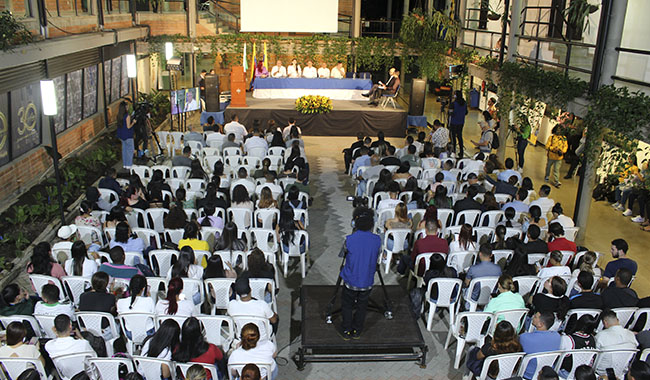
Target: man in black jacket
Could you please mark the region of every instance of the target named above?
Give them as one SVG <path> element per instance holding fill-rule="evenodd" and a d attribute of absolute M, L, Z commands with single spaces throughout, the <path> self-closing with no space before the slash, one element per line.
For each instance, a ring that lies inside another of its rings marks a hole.
<path fill-rule="evenodd" d="M 595 309 L 603 309 L 603 301 L 601 295 L 594 293 L 592 290 L 594 279 L 593 274 L 585 271 L 581 271 L 578 276 L 577 282 L 581 290 L 579 294 L 575 295 L 570 298 L 570 309 L 582 308 Z"/>
<path fill-rule="evenodd" d="M 636 307 L 638 302 L 638 297 L 635 291 L 629 288 L 633 275 L 629 269 L 621 268 L 616 273 L 613 286 L 610 286 L 603 290 L 601 294 L 603 301 L 603 308 L 610 309 L 624 307 Z"/>
<path fill-rule="evenodd" d="M 466 198 L 460 200 L 456 202 L 454 206 L 454 210 L 455 214 L 457 214 L 462 211 L 469 210 L 481 210 L 481 204 L 477 202 L 474 198 L 478 193 L 478 189 L 473 186 L 469 186 L 466 191 Z"/>

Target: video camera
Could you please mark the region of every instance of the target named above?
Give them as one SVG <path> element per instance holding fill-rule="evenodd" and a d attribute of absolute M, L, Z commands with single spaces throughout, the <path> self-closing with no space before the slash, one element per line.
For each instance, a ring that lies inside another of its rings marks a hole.
<path fill-rule="evenodd" d="M 359 207 L 368 207 L 368 199 L 365 197 L 353 196 L 349 196 L 345 199 L 348 201 L 352 201 L 352 204 L 355 209 Z"/>
<path fill-rule="evenodd" d="M 152 104 L 146 101 L 142 101 L 137 103 L 136 103 L 134 107 L 134 118 L 138 123 L 143 122 L 149 117 L 149 114 L 153 106 Z"/>

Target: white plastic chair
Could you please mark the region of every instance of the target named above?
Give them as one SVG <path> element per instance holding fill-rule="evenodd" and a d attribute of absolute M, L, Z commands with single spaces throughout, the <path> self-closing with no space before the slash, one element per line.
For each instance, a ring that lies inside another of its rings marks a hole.
<path fill-rule="evenodd" d="M 99 242 L 101 246 L 104 244 L 102 231 L 98 228 L 90 226 L 77 226 L 77 231 L 79 239 L 83 241 L 87 246 L 95 242 Z"/>
<path fill-rule="evenodd" d="M 0 316 L 0 324 L 4 331 L 6 330 L 8 325 L 13 322 L 25 323 L 26 322 L 29 324 L 36 337 L 40 338 L 45 337 L 44 333 L 42 332 L 39 324 L 37 320 L 33 316 L 21 315 L 13 315 L 11 316 Z"/>
<path fill-rule="evenodd" d="M 165 277 L 175 261 L 178 259 L 179 253 L 177 250 L 161 249 L 159 250 L 153 250 L 149 252 L 152 270 L 157 276 L 161 277 Z"/>
<path fill-rule="evenodd" d="M 204 280 L 206 290 L 210 296 L 209 301 L 212 306 L 211 314 L 216 314 L 216 309 L 223 310 L 227 309 L 230 298 L 231 287 L 236 280 L 232 278 L 213 278 Z"/>
<path fill-rule="evenodd" d="M 622 379 L 627 372 L 631 363 L 635 357 L 638 350 L 634 349 L 616 349 L 612 350 L 601 350 L 598 355 L 594 366 L 593 367 L 596 371 L 597 375 L 605 375 L 607 374 L 598 372 L 602 362 L 609 359 L 611 365 L 617 378 Z"/>
<path fill-rule="evenodd" d="M 474 233 L 477 246 L 480 246 L 480 244 L 489 243 L 492 239 L 493 234 L 494 236 L 495 229 L 491 227 L 474 227 L 473 230 Z"/>
<path fill-rule="evenodd" d="M 546 254 L 538 253 L 540 254 L 535 253 L 531 253 L 527 255 L 528 257 L 528 264 L 532 265 L 537 263 L 546 259 Z"/>
<path fill-rule="evenodd" d="M 477 223 L 481 215 L 481 210 L 465 210 L 459 212 L 456 216 L 455 221 L 455 225 L 469 224 L 469 225 L 473 226 L 477 225 Z"/>
<path fill-rule="evenodd" d="M 198 179 L 194 178 L 195 179 L 189 179 L 185 180 L 186 190 L 191 191 L 203 191 L 206 189 L 207 185 L 206 181 L 202 179 Z"/>
<path fill-rule="evenodd" d="M 569 323 L 573 323 L 577 321 L 581 317 L 584 315 L 590 315 L 598 319 L 602 311 L 598 309 L 577 308 L 568 310 L 563 323 L 559 329 L 563 331 Z"/>
<path fill-rule="evenodd" d="M 496 210 L 489 210 L 491 211 L 486 211 L 482 213 L 478 226 L 481 227 L 488 227 L 495 228 L 498 223 L 503 219 L 504 215 L 504 211 Z"/>
<path fill-rule="evenodd" d="M 638 308 L 635 312 L 633 317 L 628 327 L 629 329 L 633 329 L 639 321 L 641 317 L 645 315 L 645 324 L 638 329 L 638 331 L 642 331 L 650 329 L 650 308 Z M 636 328 L 635 331 L 637 330 Z"/>
<path fill-rule="evenodd" d="M 68 380 L 70 379 L 80 372 L 84 371 L 85 361 L 88 358 L 92 358 L 96 357 L 96 353 L 93 351 L 84 351 L 86 352 L 81 352 L 51 357 L 53 363 L 62 379 L 60 380 Z"/>
<path fill-rule="evenodd" d="M 177 245 L 178 245 L 184 234 L 184 229 L 165 229 L 164 233 L 166 242 L 171 242 Z"/>
<path fill-rule="evenodd" d="M 570 357 L 572 360 L 572 364 L 571 368 L 566 377 L 562 377 L 563 379 L 570 380 L 575 380 L 575 370 L 581 365 L 593 366 L 594 363 L 599 351 L 594 349 L 580 349 L 578 350 L 573 350 L 567 351 L 563 351 L 557 363 L 556 370 L 559 370 L 566 359 Z"/>
<path fill-rule="evenodd" d="M 171 142 L 169 141 L 170 139 L 170 132 L 166 131 L 157 131 L 156 134 L 158 137 L 160 143 L 160 147 L 163 150 L 159 149 L 158 150 L 158 145 L 154 144 L 155 147 L 158 152 L 158 154 L 163 154 L 165 149 L 167 149 L 168 155 L 170 155 L 171 157 L 170 148 Z"/>
<path fill-rule="evenodd" d="M 250 278 L 249 283 L 251 290 L 251 294 L 253 298 L 260 300 L 264 300 L 267 292 L 271 294 L 271 307 L 273 311 L 277 313 L 277 303 L 275 295 L 275 282 L 273 279 L 263 278 Z"/>
<path fill-rule="evenodd" d="M 152 176 L 152 171 L 150 167 L 142 165 L 133 165 L 131 168 L 131 174 L 137 174 L 140 178 L 141 180 L 150 179 Z"/>
<path fill-rule="evenodd" d="M 516 284 L 519 294 L 523 297 L 532 292 L 536 287 L 540 279 L 536 276 L 517 276 L 513 278 L 513 282 Z"/>
<path fill-rule="evenodd" d="M 161 170 L 164 178 L 170 178 L 171 176 L 171 167 L 167 165 L 155 165 L 151 167 L 152 172 L 156 171 L 157 170 Z"/>
<path fill-rule="evenodd" d="M 41 331 L 45 334 L 45 338 L 50 339 L 54 339 L 57 337 L 54 331 L 54 319 L 57 317 L 53 315 L 42 315 L 34 314 L 33 316 L 37 321 L 40 327 Z"/>
<path fill-rule="evenodd" d="M 447 265 L 456 269 L 457 273 L 466 272 L 474 263 L 476 259 L 477 253 L 476 251 L 460 251 L 451 253 L 447 257 Z"/>
<path fill-rule="evenodd" d="M 248 231 L 250 231 L 254 246 L 255 246 L 264 252 L 277 252 L 279 244 L 277 238 L 276 232 L 272 229 L 258 228 L 252 228 Z"/>
<path fill-rule="evenodd" d="M 306 229 L 309 225 L 309 217 L 308 210 L 306 209 L 294 209 L 294 220 L 297 221 L 301 221 Z"/>
<path fill-rule="evenodd" d="M 502 204 L 510 202 L 512 198 L 510 195 L 506 194 L 502 194 L 498 193 L 500 194 L 494 194 L 497 203 Z"/>
<path fill-rule="evenodd" d="M 97 370 L 101 377 L 101 379 L 117 379 L 119 371 L 120 365 L 126 366 L 128 372 L 131 372 L 135 370 L 133 362 L 130 358 L 118 358 L 110 357 L 108 358 L 87 358 L 88 364 L 93 368 Z"/>
<path fill-rule="evenodd" d="M 123 313 L 118 315 L 118 319 L 120 323 L 122 330 L 131 332 L 132 337 L 130 339 L 126 336 L 127 349 L 129 354 L 133 355 L 137 348 L 141 347 L 144 341 L 147 337 L 147 321 L 150 321 L 155 324 L 155 314 L 149 313 L 136 313 L 130 312 L 128 313 Z M 128 324 L 129 328 L 126 328 Z"/>
<path fill-rule="evenodd" d="M 79 276 L 65 276 L 61 278 L 61 280 L 66 294 L 69 299 L 74 305 L 76 307 L 78 307 L 80 295 L 86 291 L 86 289 L 91 288 L 91 283 L 90 278 Z"/>
<path fill-rule="evenodd" d="M 28 369 L 33 368 L 39 373 L 41 379 L 46 379 L 50 380 L 53 379 L 53 376 L 47 374 L 42 363 L 39 359 L 15 358 L 3 358 L 0 362 L 0 368 L 4 368 L 8 375 L 10 379 L 18 379 L 21 373 Z"/>
<path fill-rule="evenodd" d="M 409 275 L 407 283 L 407 290 L 411 288 L 412 281 L 411 280 L 415 277 L 417 289 L 423 285 L 423 276 L 429 268 L 430 264 L 430 259 L 433 254 L 437 254 L 442 255 L 445 259 L 447 254 L 441 253 L 428 252 L 430 253 L 421 253 L 417 255 L 413 264 L 414 268 L 409 270 Z M 420 272 L 423 275 L 419 275 Z"/>
<path fill-rule="evenodd" d="M 99 194 L 100 194 L 100 198 L 107 202 L 109 204 L 115 201 L 119 200 L 119 195 L 114 191 L 110 189 L 102 188 L 98 188 Z"/>
<path fill-rule="evenodd" d="M 392 258 L 394 254 L 398 254 L 403 251 L 408 250 L 409 245 L 408 244 L 410 238 L 412 234 L 411 228 L 403 229 L 390 229 L 386 230 L 383 241 L 383 249 L 386 261 L 385 268 L 386 275 L 390 269 L 390 265 Z M 388 248 L 388 242 L 391 238 L 393 241 L 393 248 L 391 249 Z M 380 260 L 383 260 L 382 255 L 380 255 Z"/>
<path fill-rule="evenodd" d="M 236 339 L 241 339 L 240 333 L 244 325 L 250 323 L 254 323 L 258 326 L 260 333 L 260 340 L 266 339 L 271 340 L 275 340 L 275 336 L 272 333 L 272 328 L 269 319 L 261 317 L 249 315 L 230 315 L 233 321 L 235 326 L 235 335 Z"/>
<path fill-rule="evenodd" d="M 205 337 L 208 342 L 222 347 L 224 351 L 228 351 L 235 337 L 234 324 L 231 317 L 226 315 L 218 315 L 212 316 L 200 315 L 196 317 L 203 326 L 204 327 Z"/>
<path fill-rule="evenodd" d="M 40 298 L 41 294 L 42 287 L 47 284 L 52 284 L 56 285 L 59 289 L 60 295 L 63 296 L 66 294 L 60 281 L 55 277 L 45 275 L 35 274 L 29 274 L 29 277 L 35 292 Z"/>
<path fill-rule="evenodd" d="M 492 251 L 495 263 L 498 263 L 501 259 L 505 259 L 507 261 L 506 262 L 510 260 L 514 254 L 513 250 L 502 249 L 504 250 L 494 250 Z"/>
<path fill-rule="evenodd" d="M 176 371 L 174 362 L 162 359 L 153 358 L 141 356 L 133 356 L 132 358 L 135 363 L 137 368 L 141 375 L 147 379 L 161 379 L 162 365 L 167 365 L 169 368 L 172 375 L 172 379 L 174 379 Z"/>
<path fill-rule="evenodd" d="M 159 234 L 156 230 L 148 228 L 132 228 L 132 232 L 136 234 L 140 238 L 142 239 L 146 247 L 152 244 L 152 240 L 156 248 L 162 248 L 162 243 Z M 164 232 L 164 227 L 163 230 Z"/>
<path fill-rule="evenodd" d="M 132 211 L 126 214 L 126 218 L 129 225 L 132 229 L 137 228 L 146 228 L 147 219 L 146 218 L 146 214 L 144 210 L 136 208 L 133 208 Z"/>
<path fill-rule="evenodd" d="M 147 224 L 148 228 L 154 230 L 158 233 L 161 233 L 165 231 L 164 224 L 164 219 L 170 211 L 165 208 L 150 208 L 144 211 L 147 217 Z"/>
<path fill-rule="evenodd" d="M 239 208 L 231 207 L 227 209 L 228 219 L 237 225 L 238 230 L 244 230 L 250 228 L 253 224 L 253 214 L 250 209 L 246 208 Z"/>
<path fill-rule="evenodd" d="M 531 354 L 528 354 L 525 356 L 519 369 L 519 376 L 524 377 L 524 372 L 525 374 L 530 366 L 532 373 L 532 376 L 529 372 L 525 378 L 537 379 L 539 373 L 543 367 L 548 366 L 552 368 L 556 368 L 557 363 L 562 354 L 562 351 L 553 351 L 549 352 L 543 352 Z"/>
<path fill-rule="evenodd" d="M 424 300 L 429 307 L 427 318 L 427 330 L 431 331 L 433 326 L 433 318 L 438 307 L 439 308 L 447 308 L 449 312 L 449 325 L 451 326 L 455 318 L 455 313 L 456 305 L 459 300 L 462 286 L 462 282 L 460 279 L 446 278 L 434 278 L 427 284 L 427 288 L 425 293 Z M 431 293 L 433 286 L 437 284 L 438 294 L 437 300 L 432 300 Z"/>
<path fill-rule="evenodd" d="M 103 312 L 76 312 L 75 315 L 79 324 L 80 328 L 84 328 L 96 335 L 104 338 L 108 356 L 112 356 L 114 352 L 113 344 L 120 336 L 118 327 L 112 314 Z M 108 323 L 107 328 L 102 326 Z"/>
<path fill-rule="evenodd" d="M 190 172 L 190 168 L 185 166 L 174 166 L 176 167 L 172 167 L 172 178 L 180 179 L 184 180 L 188 177 Z"/>
<path fill-rule="evenodd" d="M 487 276 L 472 279 L 467 287 L 467 291 L 465 300 L 469 305 L 469 311 L 476 311 L 479 306 L 483 307 L 489 302 L 491 294 L 494 290 L 498 281 L 498 276 Z M 473 291 L 477 285 L 480 289 L 479 294 L 476 300 L 472 299 L 472 295 Z"/>
<path fill-rule="evenodd" d="M 276 208 L 267 208 L 265 209 L 259 209 L 255 210 L 253 217 L 254 225 L 259 228 L 268 229 L 274 229 L 274 221 L 276 224 L 279 220 L 280 211 Z"/>
<path fill-rule="evenodd" d="M 577 235 L 580 229 L 580 227 L 566 227 L 565 229 L 564 227 L 565 237 L 566 239 L 571 241 L 575 241 Z"/>
<path fill-rule="evenodd" d="M 458 370 L 461 358 L 466 344 L 469 343 L 478 343 L 484 336 L 483 331 L 486 330 L 489 325 L 490 321 L 493 317 L 493 313 L 477 312 L 460 312 L 457 316 L 448 333 L 444 349 L 446 350 L 449 346 L 452 335 L 457 341 L 457 345 L 454 362 L 454 368 Z M 465 334 L 461 334 L 461 326 L 464 319 L 466 322 Z"/>
<path fill-rule="evenodd" d="M 481 373 L 478 380 L 486 380 L 491 379 L 498 380 L 507 379 L 515 376 L 522 360 L 526 353 L 507 353 L 509 354 L 494 355 L 486 357 L 483 363 Z M 498 363 L 498 373 L 489 375 L 490 366 L 495 362 Z"/>
<path fill-rule="evenodd" d="M 185 294 L 185 298 L 192 300 L 194 295 L 198 292 L 200 295 L 200 300 L 199 304 L 194 305 L 196 312 L 196 314 L 200 314 L 200 310 L 201 306 L 205 301 L 205 290 L 204 285 L 202 280 L 196 279 L 187 278 L 183 278 L 183 288 L 182 293 Z"/>
<path fill-rule="evenodd" d="M 496 312 L 494 314 L 491 325 L 489 329 L 489 335 L 493 335 L 497 324 L 502 321 L 506 321 L 510 323 L 514 328 L 516 333 L 519 334 L 524 325 L 529 309 L 512 309 L 512 310 L 508 310 Z"/>
<path fill-rule="evenodd" d="M 294 257 L 299 257 L 300 259 L 301 275 L 304 279 L 306 275 L 306 257 L 308 256 L 309 246 L 309 235 L 307 231 L 303 230 L 296 230 L 294 233 L 293 242 L 292 240 L 286 250 L 280 243 L 280 248 L 282 252 L 283 273 L 285 278 L 287 275 L 289 258 Z M 301 247 L 304 243 L 305 252 L 301 252 Z"/>
<path fill-rule="evenodd" d="M 451 225 L 454 219 L 454 210 L 452 209 L 448 209 L 440 208 L 442 209 L 438 209 L 438 218 L 440 222 L 443 229 Z"/>

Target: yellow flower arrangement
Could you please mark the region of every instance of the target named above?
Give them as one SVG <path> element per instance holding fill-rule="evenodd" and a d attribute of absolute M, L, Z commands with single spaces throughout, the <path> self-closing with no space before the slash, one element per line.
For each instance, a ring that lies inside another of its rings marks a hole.
<path fill-rule="evenodd" d="M 331 99 L 325 96 L 315 95 L 306 95 L 297 99 L 295 103 L 296 110 L 302 113 L 307 114 L 312 114 L 325 113 L 330 112 L 333 108 Z"/>

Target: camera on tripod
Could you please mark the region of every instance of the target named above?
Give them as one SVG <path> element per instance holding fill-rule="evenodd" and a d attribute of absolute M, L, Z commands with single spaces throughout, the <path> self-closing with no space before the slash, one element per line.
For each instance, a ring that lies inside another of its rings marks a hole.
<path fill-rule="evenodd" d="M 347 201 L 352 201 L 352 205 L 355 209 L 358 207 L 368 207 L 368 200 L 366 197 L 358 196 L 349 196 L 345 199 L 347 199 Z"/>

